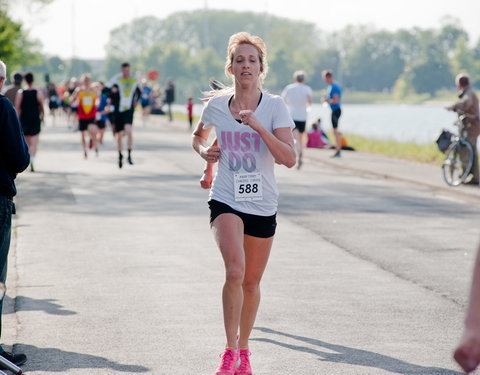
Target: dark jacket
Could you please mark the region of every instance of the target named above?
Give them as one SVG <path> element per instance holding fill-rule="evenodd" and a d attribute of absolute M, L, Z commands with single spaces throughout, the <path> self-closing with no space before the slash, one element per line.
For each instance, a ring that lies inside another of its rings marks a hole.
<path fill-rule="evenodd" d="M 16 196 L 16 190 L 14 180 L 17 174 L 23 171 L 29 165 L 30 159 L 27 145 L 25 141 L 22 129 L 16 112 L 11 102 L 5 97 L 0 95 L 0 195 L 10 197 Z"/>

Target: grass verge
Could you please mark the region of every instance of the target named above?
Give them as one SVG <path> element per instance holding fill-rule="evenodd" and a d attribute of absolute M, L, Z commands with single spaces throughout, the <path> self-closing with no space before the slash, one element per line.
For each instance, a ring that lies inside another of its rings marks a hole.
<path fill-rule="evenodd" d="M 378 140 L 351 134 L 345 134 L 348 144 L 353 147 L 358 151 L 384 155 L 385 156 L 425 163 L 440 166 L 444 158 L 444 154 L 439 151 L 435 143 L 422 145 L 416 144 L 412 142 L 399 142 L 391 140 Z M 330 139 L 334 139 L 333 134 L 329 134 Z"/>

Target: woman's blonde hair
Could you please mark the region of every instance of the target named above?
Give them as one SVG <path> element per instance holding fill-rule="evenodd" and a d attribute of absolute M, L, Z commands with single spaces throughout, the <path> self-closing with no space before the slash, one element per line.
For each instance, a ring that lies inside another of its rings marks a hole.
<path fill-rule="evenodd" d="M 225 73 L 227 77 L 233 78 L 233 73 L 232 75 L 231 70 L 233 63 L 234 55 L 235 51 L 239 45 L 246 44 L 253 46 L 257 49 L 260 65 L 260 85 L 262 85 L 265 78 L 268 72 L 267 54 L 266 45 L 262 39 L 258 36 L 252 35 L 247 32 L 241 32 L 234 34 L 230 37 L 227 49 L 227 53 L 225 65 Z"/>
<path fill-rule="evenodd" d="M 225 65 L 225 75 L 232 80 L 233 86 L 224 85 L 216 81 L 216 88 L 212 87 L 212 91 L 204 92 L 207 100 L 209 97 L 233 93 L 235 81 L 231 72 L 235 51 L 239 45 L 247 44 L 257 48 L 260 65 L 260 74 L 258 84 L 258 88 L 263 91 L 263 82 L 268 72 L 267 51 L 265 42 L 258 36 L 252 35 L 247 32 L 239 32 L 231 36 L 228 43 L 226 60 Z"/>

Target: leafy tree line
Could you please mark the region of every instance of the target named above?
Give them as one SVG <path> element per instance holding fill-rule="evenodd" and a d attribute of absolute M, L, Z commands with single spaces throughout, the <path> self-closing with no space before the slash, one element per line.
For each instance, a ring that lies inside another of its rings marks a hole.
<path fill-rule="evenodd" d="M 267 42 L 270 72 L 265 85 L 272 91 L 279 91 L 292 80 L 292 72 L 301 69 L 307 72 L 309 83 L 315 90 L 323 89 L 325 85 L 321 77 L 321 71 L 327 68 L 333 69 L 337 78 L 346 88 L 358 91 L 381 92 L 393 92 L 400 99 L 414 93 L 423 93 L 434 95 L 437 90 L 452 87 L 454 76 L 461 71 L 469 72 L 474 82 L 480 82 L 480 40 L 474 47 L 470 46 L 469 35 L 455 19 L 445 18 L 438 29 L 403 29 L 393 32 L 381 30 L 366 26 L 349 26 L 339 32 L 329 33 L 320 30 L 312 23 L 287 19 L 259 13 L 218 10 L 178 12 L 162 20 L 152 17 L 144 17 L 112 30 L 107 48 L 106 71 L 108 75 L 118 71 L 119 62 L 129 59 L 138 70 L 158 69 L 164 78 L 171 77 L 182 87 L 190 91 L 205 89 L 210 76 L 224 81 L 223 70 L 227 42 L 230 35 L 241 29 L 260 36 Z"/>
<path fill-rule="evenodd" d="M 24 30 L 22 24 L 14 21 L 8 16 L 8 2 L 0 2 L 0 57 L 7 65 L 7 70 L 10 71 L 19 68 L 27 61 L 34 63 L 39 63 L 40 61 L 37 48 L 35 43 L 29 39 L 27 34 Z"/>
<path fill-rule="evenodd" d="M 467 33 L 456 19 L 445 18 L 437 29 L 416 28 L 393 31 L 378 30 L 369 26 L 349 26 L 340 31 L 332 33 L 322 31 L 312 23 L 277 17 L 266 13 L 238 12 L 222 10 L 196 10 L 188 12 L 177 12 L 164 19 L 149 16 L 136 19 L 111 31 L 102 71 L 95 64 L 79 59 L 65 61 L 55 56 L 43 56 L 38 54 L 25 36 L 14 38 L 16 45 L 23 43 L 22 48 L 12 48 L 32 55 L 20 55 L 10 59 L 17 64 L 23 62 L 24 67 L 39 73 L 47 73 L 56 80 L 78 75 L 84 72 L 93 72 L 95 79 L 107 79 L 119 72 L 119 65 L 124 61 L 130 61 L 135 70 L 145 72 L 153 68 L 161 72 L 160 83 L 171 77 L 182 94 L 198 96 L 202 90 L 207 89 L 210 77 L 226 81 L 223 71 L 227 43 L 230 35 L 242 30 L 261 36 L 267 42 L 270 71 L 264 86 L 276 93 L 292 80 L 293 72 L 300 69 L 307 72 L 308 82 L 315 91 L 325 88 L 320 72 L 327 68 L 333 69 L 336 77 L 344 87 L 353 91 L 393 92 L 399 100 L 417 92 L 432 95 L 441 88 L 453 88 L 453 79 L 457 72 L 464 71 L 471 75 L 473 82 L 480 82 L 480 40 L 473 46 Z M 2 49 L 2 22 L 12 22 L 0 12 L 0 45 Z M 10 25 L 6 28 L 15 30 L 16 25 Z"/>

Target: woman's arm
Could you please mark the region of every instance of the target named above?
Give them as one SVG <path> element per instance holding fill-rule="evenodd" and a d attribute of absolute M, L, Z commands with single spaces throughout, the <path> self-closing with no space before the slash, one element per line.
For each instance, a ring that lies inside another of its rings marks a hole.
<path fill-rule="evenodd" d="M 214 163 L 218 161 L 220 157 L 220 148 L 214 145 L 208 146 L 208 136 L 211 130 L 211 128 L 204 129 L 203 126 L 204 124 L 200 121 L 197 125 L 192 135 L 192 147 L 203 159 L 209 163 Z"/>
<path fill-rule="evenodd" d="M 17 114 L 20 119 L 21 113 L 21 105 L 23 97 L 23 90 L 20 89 L 17 93 L 16 96 L 15 102 L 15 106 L 17 113 Z"/>
<path fill-rule="evenodd" d="M 44 115 L 44 113 L 43 96 L 39 90 L 37 90 L 37 99 L 39 106 L 40 113 L 40 117 L 43 121 Z"/>
<path fill-rule="evenodd" d="M 331 99 L 328 98 L 326 99 L 327 103 L 332 104 L 334 105 L 339 103 L 339 95 L 335 93 L 335 95 L 334 93 Z"/>
<path fill-rule="evenodd" d="M 213 168 L 215 163 L 206 162 L 205 165 L 204 169 L 203 174 L 200 180 L 200 186 L 204 189 L 209 189 L 212 187 L 213 179 Z M 212 146 L 217 146 L 218 144 L 217 138 L 215 138 L 211 145 Z"/>
<path fill-rule="evenodd" d="M 296 163 L 296 155 L 294 147 L 294 138 L 291 129 L 288 127 L 274 129 L 273 133 L 271 133 L 259 123 L 252 110 L 244 110 L 239 113 L 242 123 L 249 126 L 259 134 L 265 143 L 277 163 L 287 166 L 289 168 L 293 167 Z"/>

